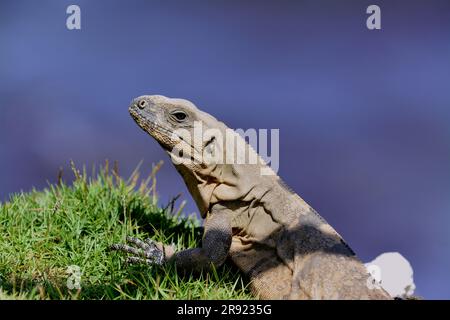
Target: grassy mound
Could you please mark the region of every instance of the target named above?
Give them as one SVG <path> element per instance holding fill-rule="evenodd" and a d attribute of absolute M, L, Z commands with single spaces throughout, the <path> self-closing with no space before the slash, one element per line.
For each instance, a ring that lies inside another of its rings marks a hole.
<path fill-rule="evenodd" d="M 137 169 L 127 181 L 123 179 L 106 164 L 98 173 L 88 177 L 85 170 L 81 172 L 71 165 L 76 178 L 71 186 L 61 182 L 44 190 L 12 195 L 9 201 L 0 205 L 0 299 L 251 299 L 246 283 L 235 269 L 227 265 L 221 267 L 214 271 L 196 276 L 191 275 L 179 276 L 173 266 L 164 267 L 136 265 L 130 266 L 125 264 L 124 256 L 113 252 L 108 249 L 111 244 L 124 242 L 127 235 L 143 238 L 148 237 L 166 243 L 175 243 L 178 249 L 198 246 L 202 233 L 199 221 L 194 217 L 182 217 L 181 210 L 173 211 L 173 204 L 163 208 L 158 206 L 155 191 L 155 176 L 158 166 L 154 167 L 148 178 L 140 181 Z M 79 269 L 81 276 L 76 275 Z"/>

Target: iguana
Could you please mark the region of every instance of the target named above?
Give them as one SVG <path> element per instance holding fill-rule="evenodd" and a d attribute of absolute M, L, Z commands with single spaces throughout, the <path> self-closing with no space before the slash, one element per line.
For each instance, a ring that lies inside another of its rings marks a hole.
<path fill-rule="evenodd" d="M 201 111 L 189 100 L 168 98 L 157 94 L 135 98 L 129 107 L 130 114 L 140 127 L 157 141 L 171 157 L 177 170 L 181 174 L 205 221 L 201 247 L 176 252 L 172 246 L 156 243 L 148 239 L 144 241 L 130 237 L 126 238 L 133 246 L 122 244 L 112 244 L 112 249 L 134 254 L 127 260 L 132 263 L 165 264 L 173 261 L 179 270 L 198 271 L 220 266 L 229 257 L 238 268 L 249 277 L 252 292 L 260 299 L 391 299 L 388 293 L 381 288 L 370 286 L 371 279 L 365 267 L 338 233 L 311 207 L 299 196 L 286 186 L 244 139 L 208 113 Z M 238 149 L 229 150 L 223 140 L 230 131 L 235 133 L 234 137 L 247 156 L 257 155 L 257 163 L 225 161 L 214 161 L 214 159 L 225 159 Z M 195 124 L 199 124 L 210 133 L 199 136 L 195 131 Z"/>

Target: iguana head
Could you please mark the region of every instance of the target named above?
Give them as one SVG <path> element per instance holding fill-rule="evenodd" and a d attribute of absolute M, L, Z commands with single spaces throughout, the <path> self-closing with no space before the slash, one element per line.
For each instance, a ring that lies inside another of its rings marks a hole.
<path fill-rule="evenodd" d="M 168 152 L 175 164 L 179 163 L 180 165 L 185 166 L 194 171 L 205 170 L 208 166 L 205 160 L 205 152 L 217 151 L 213 148 L 215 136 L 208 135 L 204 135 L 209 129 L 220 130 L 226 128 L 224 124 L 219 122 L 212 116 L 200 110 L 191 102 L 183 99 L 177 99 L 169 98 L 159 95 L 146 95 L 134 99 L 129 107 L 129 112 L 139 126 L 150 135 Z M 201 125 L 201 135 L 197 132 Z M 197 131 L 193 129 L 197 127 Z"/>
<path fill-rule="evenodd" d="M 157 95 L 148 95 L 139 97 L 133 100 L 129 108 L 130 113 L 138 125 L 158 142 L 168 153 L 178 171 L 182 176 L 202 215 L 205 215 L 210 205 L 223 200 L 234 200 L 245 196 L 258 182 L 260 175 L 260 165 L 265 165 L 249 145 L 235 132 L 209 114 L 200 110 L 192 102 L 182 99 L 175 99 Z M 258 164 L 244 164 L 233 158 L 231 162 L 227 161 L 230 155 L 246 156 L 252 153 L 257 157 Z M 225 140 L 231 138 L 241 142 L 231 149 Z M 231 152 L 232 149 L 236 151 L 239 149 L 245 152 Z"/>
<path fill-rule="evenodd" d="M 158 142 L 168 153 L 177 169 L 184 179 L 188 188 L 196 201 L 201 211 L 205 211 L 209 203 L 214 183 L 222 178 L 223 168 L 219 165 L 205 160 L 205 154 L 212 154 L 223 151 L 215 138 L 214 132 L 225 132 L 226 126 L 210 115 L 200 110 L 188 100 L 168 98 L 160 95 L 145 95 L 134 99 L 129 106 L 129 112 L 138 125 Z M 195 132 L 199 125 L 202 127 L 202 135 Z M 213 134 L 203 134 L 210 129 Z"/>

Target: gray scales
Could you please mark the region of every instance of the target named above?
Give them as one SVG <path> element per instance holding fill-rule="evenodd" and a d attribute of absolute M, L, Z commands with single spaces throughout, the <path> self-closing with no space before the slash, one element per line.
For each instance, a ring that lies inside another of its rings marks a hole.
<path fill-rule="evenodd" d="M 127 261 L 134 263 L 162 264 L 175 263 L 178 269 L 189 271 L 201 271 L 222 265 L 228 257 L 245 274 L 249 276 L 252 293 L 260 299 L 392 299 L 384 289 L 367 285 L 371 280 L 366 268 L 342 238 L 325 220 L 298 195 L 288 188 L 276 174 L 261 174 L 262 170 L 271 170 L 258 155 L 256 163 L 219 163 L 204 160 L 204 154 L 221 152 L 224 160 L 228 151 L 214 135 L 205 136 L 202 141 L 186 139 L 178 132 L 184 132 L 194 138 L 194 123 L 201 123 L 204 130 L 213 129 L 224 137 L 229 129 L 226 125 L 207 113 L 200 110 L 191 102 L 183 99 L 173 99 L 158 95 L 138 97 L 131 102 L 129 112 L 138 125 L 158 142 L 171 157 L 177 170 L 182 176 L 204 219 L 204 233 L 200 247 L 176 252 L 173 247 L 160 243 L 128 237 L 127 241 L 133 245 L 113 244 L 112 249 L 132 254 Z M 257 153 L 241 137 L 236 134 L 248 154 Z M 194 161 L 182 161 L 180 149 Z"/>

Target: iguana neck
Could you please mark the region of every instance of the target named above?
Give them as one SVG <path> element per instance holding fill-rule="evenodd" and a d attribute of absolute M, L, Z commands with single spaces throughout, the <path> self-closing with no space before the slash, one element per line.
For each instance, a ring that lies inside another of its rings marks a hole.
<path fill-rule="evenodd" d="M 205 217 L 209 209 L 215 204 L 221 202 L 244 200 L 250 193 L 254 192 L 262 186 L 266 185 L 263 181 L 265 178 L 259 174 L 260 169 L 260 165 L 236 164 L 218 164 L 203 171 L 193 171 L 188 168 L 179 166 L 177 168 L 184 180 L 199 209 L 201 216 Z"/>
<path fill-rule="evenodd" d="M 204 145 L 200 153 L 205 155 L 205 149 L 210 150 L 221 156 L 219 160 L 209 164 L 203 163 L 196 165 L 175 165 L 182 176 L 191 194 L 196 202 L 202 217 L 205 217 L 211 206 L 219 202 L 243 200 L 250 192 L 255 190 L 257 186 L 266 186 L 265 181 L 269 178 L 263 174 L 272 173 L 272 178 L 278 178 L 274 172 L 266 165 L 264 161 L 248 143 L 241 136 L 221 122 L 217 121 L 213 124 L 211 119 L 208 124 L 208 128 L 213 128 L 218 132 L 217 137 L 212 144 Z M 231 147 L 227 139 L 233 139 L 232 149 Z"/>

